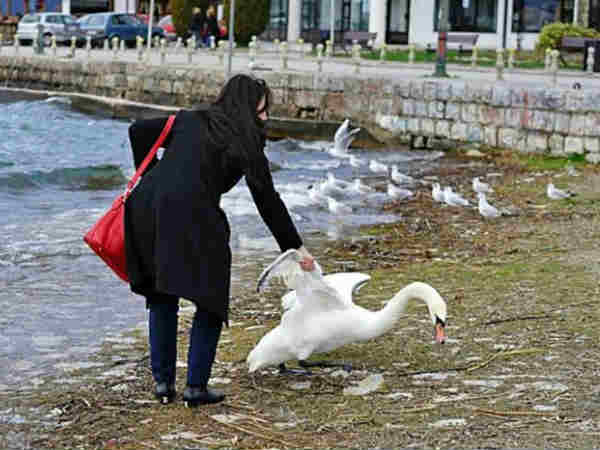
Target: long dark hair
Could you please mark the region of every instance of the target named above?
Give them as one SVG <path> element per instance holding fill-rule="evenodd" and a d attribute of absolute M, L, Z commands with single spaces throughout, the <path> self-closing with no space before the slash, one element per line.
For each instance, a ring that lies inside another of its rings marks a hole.
<path fill-rule="evenodd" d="M 230 133 L 234 134 L 233 144 L 227 148 L 228 155 L 241 161 L 246 169 L 246 174 L 261 179 L 261 174 L 257 172 L 260 160 L 264 155 L 263 151 L 266 139 L 265 123 L 257 116 L 264 111 L 268 112 L 271 101 L 271 92 L 265 81 L 245 74 L 239 74 L 230 78 L 220 92 L 216 100 L 209 108 L 218 124 L 213 119 L 212 128 L 220 138 L 229 142 Z M 260 112 L 256 110 L 264 97 L 265 103 Z"/>

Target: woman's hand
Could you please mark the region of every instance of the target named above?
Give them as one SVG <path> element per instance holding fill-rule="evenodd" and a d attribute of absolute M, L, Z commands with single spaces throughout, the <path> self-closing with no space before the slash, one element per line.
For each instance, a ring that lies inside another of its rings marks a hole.
<path fill-rule="evenodd" d="M 302 260 L 300 261 L 300 265 L 303 270 L 306 271 L 310 271 L 314 270 L 315 266 L 315 264 L 314 257 L 308 252 L 304 246 L 303 246 L 298 249 L 298 250 L 302 256 Z"/>

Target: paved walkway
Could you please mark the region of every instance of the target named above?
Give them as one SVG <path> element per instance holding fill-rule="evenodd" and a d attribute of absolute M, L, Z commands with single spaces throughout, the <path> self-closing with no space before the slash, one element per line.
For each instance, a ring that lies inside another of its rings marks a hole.
<path fill-rule="evenodd" d="M 361 60 L 360 74 L 356 74 L 352 59 L 346 56 L 337 56 L 331 59 L 323 58 L 322 72 L 361 77 L 378 77 L 386 79 L 417 79 L 432 75 L 434 71 L 434 64 L 414 64 L 391 62 L 382 63 L 371 60 Z M 522 86 L 545 87 L 553 86 L 553 75 L 541 70 L 505 69 L 503 83 Z M 452 79 L 458 81 L 485 83 L 498 82 L 495 68 L 472 67 L 453 64 L 448 66 L 447 70 Z M 558 71 L 557 87 L 572 88 L 577 81 L 583 89 L 600 88 L 600 74 L 588 74 L 582 71 Z M 266 71 L 282 71 L 282 63 L 273 46 L 267 43 L 256 58 L 257 74 Z M 290 52 L 287 71 L 298 73 L 314 73 L 318 71 L 317 57 L 303 56 L 298 52 Z M 210 68 L 227 67 L 227 54 L 222 65 L 217 51 L 198 49 L 192 57 L 192 65 Z M 175 67 L 189 67 L 187 51 L 184 47 L 177 52 L 171 47 L 166 59 L 166 64 Z M 247 49 L 235 50 L 232 60 L 232 72 L 248 71 L 249 58 Z M 90 58 L 97 61 L 109 61 L 114 60 L 112 51 L 105 51 L 101 49 L 93 49 L 90 54 Z M 135 49 L 129 49 L 118 53 L 117 60 L 133 62 L 137 62 L 137 53 Z M 152 49 L 148 64 L 154 66 L 162 65 L 159 51 Z M 12 56 L 16 53 L 13 46 L 0 47 L 0 55 Z M 34 56 L 32 46 L 19 48 L 19 56 Z M 86 49 L 77 49 L 75 60 L 83 61 L 88 59 Z M 56 58 L 66 58 L 69 51 L 67 47 L 58 47 Z M 34 55 L 41 58 L 54 58 L 52 49 L 45 49 L 45 55 Z"/>

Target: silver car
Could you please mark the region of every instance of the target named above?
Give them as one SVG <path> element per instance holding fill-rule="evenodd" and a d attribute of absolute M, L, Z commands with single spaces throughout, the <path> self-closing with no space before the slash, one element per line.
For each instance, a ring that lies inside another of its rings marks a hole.
<path fill-rule="evenodd" d="M 79 25 L 74 17 L 68 14 L 53 12 L 41 12 L 37 13 L 28 14 L 22 17 L 18 24 L 17 31 L 18 40 L 20 44 L 31 43 L 37 36 L 38 28 L 41 24 L 44 44 L 47 47 L 51 45 L 52 40 L 52 36 L 56 36 L 56 42 L 64 44 L 70 43 L 73 35 L 79 41 L 84 40 Z"/>

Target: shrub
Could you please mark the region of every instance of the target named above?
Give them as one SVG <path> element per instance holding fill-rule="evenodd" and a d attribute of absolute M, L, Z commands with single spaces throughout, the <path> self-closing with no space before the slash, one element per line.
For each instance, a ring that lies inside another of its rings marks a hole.
<path fill-rule="evenodd" d="M 270 0 L 237 0 L 235 3 L 235 18 L 234 28 L 235 40 L 241 44 L 247 44 L 253 35 L 259 36 L 265 30 L 269 17 Z M 225 0 L 224 18 L 229 25 L 229 20 L 230 0 Z"/>
<path fill-rule="evenodd" d="M 190 22 L 191 24 L 192 11 L 195 6 L 200 7 L 204 14 L 211 0 L 170 0 L 169 4 L 169 8 L 171 12 L 174 26 L 178 36 L 185 36 L 189 28 Z"/>
<path fill-rule="evenodd" d="M 540 32 L 536 46 L 536 52 L 540 55 L 544 55 L 547 48 L 559 50 L 563 36 L 576 37 L 589 37 L 593 38 L 600 37 L 600 33 L 593 29 L 587 28 L 582 26 L 569 23 L 562 23 L 558 22 L 545 25 Z"/>

